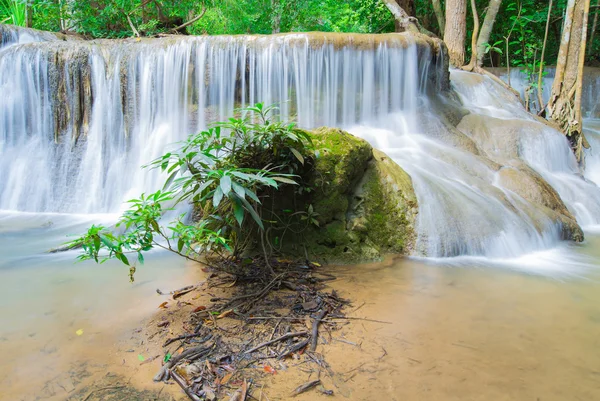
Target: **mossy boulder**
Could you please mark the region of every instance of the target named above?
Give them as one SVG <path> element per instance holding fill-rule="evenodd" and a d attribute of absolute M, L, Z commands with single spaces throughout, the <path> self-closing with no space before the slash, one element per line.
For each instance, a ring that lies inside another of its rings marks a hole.
<path fill-rule="evenodd" d="M 374 149 L 365 141 L 339 129 L 322 128 L 309 132 L 318 154 L 308 180 L 312 192 L 301 200 L 305 205 L 312 205 L 319 226 L 311 225 L 294 241 L 287 240 L 283 250 L 287 254 L 308 255 L 311 259 L 331 263 L 350 263 L 377 260 L 389 253 L 407 254 L 413 249 L 416 237 L 414 227 L 417 205 L 411 179 L 399 166 L 383 153 Z"/>

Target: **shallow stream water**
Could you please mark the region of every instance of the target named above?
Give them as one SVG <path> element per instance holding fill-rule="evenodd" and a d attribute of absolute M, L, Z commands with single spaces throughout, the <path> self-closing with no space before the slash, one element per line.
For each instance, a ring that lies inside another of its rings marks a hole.
<path fill-rule="evenodd" d="M 338 280 L 330 285 L 354 302 L 352 316 L 388 322 L 380 323 L 356 320 L 329 338 L 330 345 L 321 348 L 333 370 L 343 378 L 330 388 L 351 400 L 594 400 L 600 397 L 600 235 L 588 234 L 586 243 L 555 248 L 551 254 L 532 256 L 528 262 L 508 261 L 494 265 L 469 261 L 451 264 L 404 258 L 391 258 L 381 263 L 333 268 Z M 135 284 L 128 283 L 127 268 L 116 264 L 73 263 L 76 253 L 44 254 L 68 233 L 78 232 L 92 217 L 97 222 L 101 216 L 76 217 L 50 214 L 4 213 L 0 215 L 0 318 L 3 324 L 0 328 L 0 400 L 64 400 L 85 386 L 105 378 L 107 374 L 137 375 L 131 384 L 158 390 L 163 386 L 151 383 L 155 363 L 140 373 L 137 352 L 131 353 L 132 339 L 142 320 L 152 315 L 161 301 L 155 289 L 172 290 L 199 280 L 197 268 L 161 253 L 150 256 L 146 265 L 138 270 Z M 308 375 L 296 370 L 282 371 L 264 387 L 270 399 L 286 400 L 293 389 L 308 380 Z M 319 396 L 313 392 L 297 398 L 311 400 Z"/>
<path fill-rule="evenodd" d="M 143 318 L 150 316 L 161 302 L 156 292 L 157 288 L 168 291 L 188 285 L 194 280 L 193 269 L 186 268 L 181 260 L 159 252 L 149 255 L 148 261 L 137 273 L 133 285 L 129 282 L 127 266 L 109 262 L 100 266 L 90 262 L 76 263 L 77 251 L 50 254 L 46 251 L 67 241 L 70 235 L 82 232 L 89 224 L 114 220 L 114 215 L 91 215 L 81 216 L 54 214 L 0 212 L 0 323 L 0 400 L 12 401 L 42 399 L 56 400 L 65 399 L 84 382 L 97 380 L 110 371 L 115 371 L 115 364 L 123 358 L 129 360 L 138 356 L 123 352 L 122 344 L 126 343 Z"/>
<path fill-rule="evenodd" d="M 342 294 L 353 298 L 355 311 L 350 316 L 379 320 L 387 323 L 354 320 L 339 332 L 332 333 L 331 344 L 321 349 L 334 372 L 340 375 L 335 388 L 324 374 L 326 387 L 339 394 L 343 392 L 352 400 L 473 400 L 488 401 L 529 400 L 552 401 L 576 400 L 587 401 L 600 399 L 600 236 L 589 235 L 586 243 L 563 251 L 573 253 L 590 264 L 586 273 L 577 278 L 534 275 L 503 268 L 450 267 L 442 264 L 430 264 L 408 259 L 390 259 L 383 263 L 340 268 L 335 272 L 339 279 L 331 285 Z M 309 374 L 283 372 L 273 380 L 274 393 L 285 399 L 295 387 L 309 380 Z M 302 400 L 317 399 L 316 392 L 296 398 Z M 567 273 L 570 268 L 566 262 L 562 270 Z"/>

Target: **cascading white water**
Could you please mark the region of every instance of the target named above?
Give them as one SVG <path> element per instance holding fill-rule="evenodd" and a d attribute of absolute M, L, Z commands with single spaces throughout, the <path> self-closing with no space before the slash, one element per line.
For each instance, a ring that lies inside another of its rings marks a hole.
<path fill-rule="evenodd" d="M 12 210 L 89 213 L 118 211 L 124 199 L 146 190 L 158 189 L 160 177 L 155 172 L 141 171 L 138 167 L 165 152 L 165 147 L 206 126 L 209 121 L 229 118 L 236 107 L 260 102 L 281 104 L 283 118 L 294 118 L 304 127 L 323 125 L 345 125 L 383 115 L 391 110 L 414 109 L 419 87 L 428 76 L 429 55 L 417 56 L 417 47 L 401 36 L 390 36 L 384 41 L 367 43 L 364 49 L 351 46 L 338 47 L 335 35 L 314 46 L 308 35 L 285 35 L 278 37 L 237 37 L 191 38 L 170 43 L 154 42 L 109 44 L 81 42 L 15 45 L 0 53 L 0 86 L 12 96 L 0 100 L 0 134 L 1 146 L 0 177 L 5 184 L 0 189 L 0 208 Z M 93 101 L 87 106 L 80 92 L 87 84 Z M 52 64 L 49 59 L 65 57 L 63 63 Z M 67 89 L 61 92 L 62 83 Z"/>
<path fill-rule="evenodd" d="M 600 91 L 600 69 L 596 67 L 584 67 L 584 77 L 582 99 L 582 111 L 584 116 L 591 117 L 600 117 L 600 103 L 598 100 L 598 94 Z M 525 92 L 530 87 L 530 97 L 533 109 L 539 112 L 539 108 L 536 88 L 532 88 L 533 84 L 537 85 L 538 75 L 536 74 L 530 78 L 524 70 L 519 68 L 512 68 L 510 71 L 510 85 L 520 93 L 522 99 L 525 99 Z M 542 99 L 546 105 L 550 96 L 555 74 L 555 67 L 546 67 L 542 79 Z M 507 71 L 503 68 L 490 69 L 501 78 L 505 82 L 509 82 Z"/>
<path fill-rule="evenodd" d="M 190 133 L 205 128 L 209 122 L 230 117 L 235 108 L 259 102 L 280 104 L 283 119 L 293 119 L 306 128 L 324 125 L 345 127 L 386 152 L 412 176 L 419 203 L 417 254 L 435 257 L 474 255 L 503 258 L 517 256 L 556 245 L 561 237 L 562 223 L 504 185 L 503 165 L 480 150 L 486 147 L 445 122 L 444 107 L 457 109 L 456 104 L 432 94 L 443 73 L 443 63 L 434 55 L 431 46 L 416 43 L 407 35 L 363 36 L 358 37 L 329 34 L 294 34 L 271 36 L 207 37 L 113 42 L 56 41 L 43 37 L 39 40 L 53 43 L 21 43 L 15 38 L 0 51 L 0 89 L 8 95 L 0 99 L 0 209 L 42 212 L 90 213 L 119 211 L 125 200 L 142 192 L 159 188 L 160 175 L 138 168 Z M 586 211 L 593 216 L 599 201 L 593 199 L 596 189 L 576 175 L 565 139 L 549 131 L 541 139 L 547 150 L 535 151 L 539 138 L 519 141 L 521 151 L 515 160 L 529 164 L 555 186 L 577 217 L 583 219 Z M 529 118 L 519 105 L 508 102 L 487 104 L 499 89 L 486 81 L 474 86 L 455 73 L 452 78 L 470 114 L 506 118 Z M 574 189 L 590 191 L 583 208 L 566 195 Z M 592 217 L 582 223 L 596 224 Z"/>

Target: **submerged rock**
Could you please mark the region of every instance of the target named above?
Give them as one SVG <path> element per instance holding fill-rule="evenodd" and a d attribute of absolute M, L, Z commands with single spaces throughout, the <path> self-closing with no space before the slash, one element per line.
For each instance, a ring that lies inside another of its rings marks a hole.
<path fill-rule="evenodd" d="M 308 180 L 313 191 L 301 201 L 306 205 L 312 205 L 319 226 L 312 225 L 307 228 L 299 242 L 288 239 L 284 246 L 284 252 L 304 256 L 303 245 L 309 257 L 331 263 L 345 263 L 377 260 L 388 253 L 409 254 L 414 247 L 416 236 L 414 226 L 418 209 L 411 179 L 404 170 L 383 153 L 372 148 L 368 142 L 339 129 L 321 128 L 310 133 L 316 148 L 320 154 Z"/>

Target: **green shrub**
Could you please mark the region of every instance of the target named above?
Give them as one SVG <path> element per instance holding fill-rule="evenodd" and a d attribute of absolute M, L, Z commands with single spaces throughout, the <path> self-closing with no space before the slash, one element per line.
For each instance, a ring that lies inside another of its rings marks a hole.
<path fill-rule="evenodd" d="M 176 151 L 167 153 L 144 167 L 163 170 L 168 176 L 162 190 L 128 201 L 132 205 L 121 217 L 115 227 L 121 234 L 102 226 L 93 226 L 82 236 L 70 242 L 67 247 L 81 247 L 80 261 L 90 259 L 100 263 L 110 259 L 118 259 L 130 268 L 130 276 L 132 280 L 137 264 L 144 261 L 143 253 L 157 247 L 165 249 L 191 260 L 209 264 L 233 258 L 237 259 L 258 240 L 264 241 L 265 223 L 273 224 L 273 220 L 263 221 L 263 204 L 265 199 L 277 195 L 281 186 L 295 186 L 303 191 L 301 175 L 313 156 L 312 144 L 308 134 L 295 128 L 294 124 L 283 123 L 274 115 L 277 108 L 258 105 L 241 110 L 243 117 L 216 124 L 206 131 L 190 136 Z M 186 212 L 164 226 L 161 218 L 166 211 L 183 202 L 190 202 L 193 206 L 193 218 Z M 292 213 L 300 219 L 307 219 L 306 212 Z M 314 214 L 311 207 L 308 215 Z M 271 219 L 273 211 L 268 211 Z"/>

